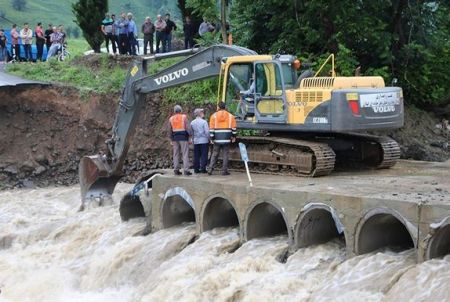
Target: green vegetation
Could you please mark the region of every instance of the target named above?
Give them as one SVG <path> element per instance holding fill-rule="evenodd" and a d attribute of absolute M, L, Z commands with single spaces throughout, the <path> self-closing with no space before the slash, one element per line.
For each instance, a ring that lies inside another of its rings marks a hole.
<path fill-rule="evenodd" d="M 450 5 L 448 1 L 414 1 L 396 0 L 380 1 L 366 0 L 356 1 L 350 0 L 336 1 L 331 5 L 329 0 L 292 1 L 276 0 L 259 2 L 257 6 L 251 1 L 237 0 L 232 2 L 232 14 L 231 21 L 234 39 L 237 44 L 244 45 L 261 53 L 272 53 L 283 52 L 295 54 L 312 62 L 322 61 L 329 53 L 337 53 L 338 73 L 344 75 L 352 75 L 356 66 L 361 66 L 361 70 L 364 75 L 382 75 L 388 84 L 393 77 L 399 78 L 399 85 L 404 89 L 406 102 L 419 105 L 430 103 L 436 106 L 443 105 L 449 102 L 450 90 L 450 71 L 448 67 L 450 63 Z"/>
<path fill-rule="evenodd" d="M 80 0 L 73 4 L 72 5 L 72 11 L 76 19 L 76 23 L 82 30 L 84 37 L 91 47 L 96 53 L 100 53 L 101 49 L 101 45 L 104 41 L 104 37 L 103 33 L 99 29 L 99 25 L 105 17 L 105 15 L 108 11 L 108 0 Z"/>
<path fill-rule="evenodd" d="M 111 64 L 110 59 L 106 54 L 102 55 L 97 55 L 98 60 L 83 63 L 84 56 L 83 52 L 89 49 L 89 47 L 85 40 L 69 40 L 69 49 L 71 53 L 71 57 L 63 63 L 53 59 L 48 62 L 38 63 L 25 63 L 11 64 L 7 66 L 7 71 L 12 74 L 26 78 L 41 81 L 48 81 L 61 83 L 73 86 L 77 88 L 84 93 L 91 91 L 99 93 L 117 93 L 121 88 L 124 82 L 126 73 L 124 69 L 119 66 L 115 63 Z"/>
<path fill-rule="evenodd" d="M 77 0 L 65 0 L 61 1 L 49 0 L 26 0 L 26 6 L 20 11 L 14 8 L 12 0 L 0 0 L 0 28 L 10 28 L 12 24 L 9 21 L 20 25 L 27 21 L 34 26 L 38 22 L 42 22 L 45 26 L 49 23 L 56 24 L 64 24 L 66 29 L 78 27 L 73 20 L 75 19 L 71 10 L 71 6 Z M 118 14 L 121 12 L 131 12 L 135 15 L 135 19 L 139 22 L 143 21 L 146 16 L 151 16 L 154 20 L 158 13 L 164 14 L 169 11 L 175 20 L 179 19 L 180 15 L 176 1 L 164 0 L 127 0 L 123 1 L 109 1 L 109 6 L 110 12 Z"/>

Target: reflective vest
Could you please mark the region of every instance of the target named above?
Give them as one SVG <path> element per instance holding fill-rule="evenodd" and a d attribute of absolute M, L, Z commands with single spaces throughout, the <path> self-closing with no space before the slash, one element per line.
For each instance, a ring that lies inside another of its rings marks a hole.
<path fill-rule="evenodd" d="M 236 136 L 237 129 L 236 128 L 236 121 L 234 116 L 225 110 L 220 110 L 213 114 L 210 119 L 210 136 L 212 141 L 216 144 L 228 144 L 231 142 L 231 138 Z"/>
<path fill-rule="evenodd" d="M 189 137 L 189 135 L 186 128 L 187 118 L 185 114 L 178 113 L 178 114 L 173 115 L 169 120 L 171 126 L 172 136 L 172 140 L 175 141 L 187 141 Z"/>

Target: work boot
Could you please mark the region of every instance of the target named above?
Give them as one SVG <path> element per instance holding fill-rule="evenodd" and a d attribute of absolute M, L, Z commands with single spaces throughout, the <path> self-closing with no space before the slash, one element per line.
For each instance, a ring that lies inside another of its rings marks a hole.
<path fill-rule="evenodd" d="M 221 175 L 226 176 L 230 175 L 231 174 L 227 171 L 225 171 L 221 173 Z"/>
<path fill-rule="evenodd" d="M 198 172 L 204 174 L 208 173 L 206 169 L 203 169 Z"/>
<path fill-rule="evenodd" d="M 177 175 L 181 175 L 182 173 L 181 174 L 180 170 L 174 170 L 174 174 Z"/>
<path fill-rule="evenodd" d="M 212 175 L 214 169 L 212 168 L 210 168 L 207 173 L 209 174 L 207 175 Z"/>
<path fill-rule="evenodd" d="M 187 176 L 189 176 L 193 174 L 189 171 L 184 171 L 184 175 Z"/>
<path fill-rule="evenodd" d="M 194 169 L 194 173 L 197 174 L 201 173 L 201 171 L 197 169 Z"/>

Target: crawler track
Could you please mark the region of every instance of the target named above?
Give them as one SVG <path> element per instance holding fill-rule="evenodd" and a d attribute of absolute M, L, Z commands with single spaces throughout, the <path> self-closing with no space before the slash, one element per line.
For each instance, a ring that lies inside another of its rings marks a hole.
<path fill-rule="evenodd" d="M 327 144 L 302 140 L 279 137 L 243 137 L 238 140 L 246 145 L 250 161 L 250 166 L 251 170 L 257 173 L 305 176 L 314 177 L 328 175 L 333 171 L 335 162 L 335 153 Z M 230 153 L 230 159 L 233 169 L 243 169 L 239 150 L 234 149 Z"/>
<path fill-rule="evenodd" d="M 381 169 L 393 167 L 400 156 L 400 147 L 392 138 L 361 134 L 347 133 L 322 136 L 308 137 L 304 139 L 289 138 L 284 134 L 274 137 L 270 136 L 264 137 L 242 137 L 238 140 L 246 145 L 250 160 L 249 165 L 251 171 L 255 173 L 264 174 L 286 175 L 310 177 L 324 176 L 330 174 L 335 168 L 341 171 L 346 170 Z M 230 169 L 242 171 L 244 168 L 238 148 L 233 148 L 230 152 Z"/>

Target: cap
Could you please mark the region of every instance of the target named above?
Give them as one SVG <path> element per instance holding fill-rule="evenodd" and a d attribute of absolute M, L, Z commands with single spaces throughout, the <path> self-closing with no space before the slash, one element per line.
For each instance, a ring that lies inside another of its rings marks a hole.
<path fill-rule="evenodd" d="M 199 114 L 201 113 L 205 110 L 201 108 L 196 108 L 194 111 L 194 115 L 197 116 L 201 115 Z"/>

